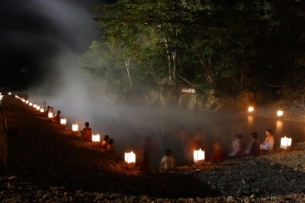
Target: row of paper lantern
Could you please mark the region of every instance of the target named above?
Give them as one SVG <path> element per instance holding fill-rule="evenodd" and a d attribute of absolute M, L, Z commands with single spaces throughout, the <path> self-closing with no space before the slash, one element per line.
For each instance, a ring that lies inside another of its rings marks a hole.
<path fill-rule="evenodd" d="M 11 95 L 11 92 L 8 92 L 8 95 Z M 0 94 L 1 95 L 2 95 L 1 91 Z"/>
<path fill-rule="evenodd" d="M 195 163 L 198 163 L 200 161 L 204 161 L 205 159 L 205 151 L 204 151 L 200 149 L 198 150 L 194 150 L 193 155 L 193 159 Z M 135 163 L 136 161 L 136 154 L 132 151 L 130 152 L 126 152 L 124 157 L 126 162 L 129 163 Z M 43 113 L 44 113 L 44 109 L 39 106 L 28 101 L 16 95 L 15 96 L 16 98 L 29 105 Z M 281 138 L 281 148 L 287 149 L 290 145 L 291 146 L 292 139 L 285 136 L 284 138 Z M 100 136 L 97 132 L 97 134 L 92 134 L 92 142 L 100 142 Z M 77 132 L 78 130 L 78 124 L 72 124 L 72 130 L 73 132 Z M 60 123 L 62 125 L 66 125 L 67 121 L 67 119 L 65 118 L 61 118 Z M 49 112 L 48 114 L 48 118 L 52 118 L 54 117 L 52 112 Z M 253 107 L 249 107 L 249 112 L 253 112 L 254 110 L 254 108 Z"/>
<path fill-rule="evenodd" d="M 278 110 L 277 113 L 278 118 L 279 117 L 283 116 L 283 111 L 282 110 Z M 250 113 L 254 111 L 254 107 L 250 106 L 249 108 L 248 106 L 248 112 Z"/>
<path fill-rule="evenodd" d="M 36 104 L 32 104 L 34 103 L 30 102 L 27 100 L 16 95 L 15 96 L 16 98 L 21 100 L 23 103 L 27 104 L 37 110 L 41 112 L 42 113 L 46 112 L 45 111 L 45 110 L 38 105 Z M 98 134 L 93 134 L 92 137 L 92 141 L 95 142 L 100 142 L 100 135 Z M 73 132 L 77 132 L 78 130 L 78 124 L 72 124 L 72 130 Z M 62 125 L 66 125 L 67 123 L 67 119 L 65 118 L 61 118 L 60 120 L 60 124 Z M 54 117 L 53 112 L 49 112 L 48 114 L 48 118 L 52 118 Z"/>

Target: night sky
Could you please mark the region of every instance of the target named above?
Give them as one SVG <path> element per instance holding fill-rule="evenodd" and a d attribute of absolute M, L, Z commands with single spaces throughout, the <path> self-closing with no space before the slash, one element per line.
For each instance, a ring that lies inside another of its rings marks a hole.
<path fill-rule="evenodd" d="M 0 87 L 10 87 L 13 89 L 23 89 L 32 84 L 39 84 L 48 75 L 57 76 L 51 72 L 55 72 L 58 65 L 54 63 L 53 59 L 60 54 L 64 54 L 68 55 L 73 53 L 75 55 L 80 54 L 86 51 L 92 40 L 98 40 L 100 35 L 99 24 L 90 19 L 95 15 L 91 11 L 95 6 L 107 3 L 112 3 L 115 1 L 91 0 L 0 0 L 0 22 L 1 26 L 0 39 L 0 59 L 1 63 L 0 82 Z"/>

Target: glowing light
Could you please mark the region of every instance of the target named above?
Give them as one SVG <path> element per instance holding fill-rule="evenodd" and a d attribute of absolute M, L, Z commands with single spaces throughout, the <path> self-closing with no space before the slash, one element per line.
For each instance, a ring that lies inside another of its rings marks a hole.
<path fill-rule="evenodd" d="M 205 152 L 200 149 L 198 150 L 194 150 L 193 157 L 195 163 L 199 162 L 200 161 L 205 160 Z"/>
<path fill-rule="evenodd" d="M 282 138 L 281 139 L 281 146 L 280 147 L 284 149 L 287 149 L 290 145 L 291 147 L 292 139 L 293 138 L 287 138 L 286 136 Z"/>
<path fill-rule="evenodd" d="M 33 108 L 36 108 L 38 106 L 35 104 L 33 104 Z"/>
<path fill-rule="evenodd" d="M 53 113 L 51 112 L 48 113 L 48 118 L 53 118 Z"/>
<path fill-rule="evenodd" d="M 61 118 L 60 121 L 61 126 L 62 125 L 66 125 L 67 121 L 67 119 L 65 118 Z"/>
<path fill-rule="evenodd" d="M 9 92 L 8 95 L 11 95 L 11 92 Z"/>
<path fill-rule="evenodd" d="M 25 102 L 25 99 L 21 99 L 22 102 Z"/>
<path fill-rule="evenodd" d="M 127 164 L 131 163 L 135 163 L 136 161 L 136 157 L 135 152 L 134 154 L 132 150 L 131 152 L 127 153 L 129 152 L 125 152 L 125 162 L 129 163 Z"/>
<path fill-rule="evenodd" d="M 30 102 L 27 100 L 24 102 L 27 104 Z"/>
<path fill-rule="evenodd" d="M 185 93 L 196 93 L 196 90 L 191 88 L 187 89 L 182 89 L 181 91 Z"/>
<path fill-rule="evenodd" d="M 40 111 L 38 110 L 40 110 L 40 106 L 37 105 L 36 108 L 36 110 Z"/>
<path fill-rule="evenodd" d="M 32 104 L 30 101 L 29 106 L 33 106 L 33 102 Z"/>
<path fill-rule="evenodd" d="M 44 113 L 44 109 L 42 107 L 40 110 L 41 113 Z"/>
<path fill-rule="evenodd" d="M 283 116 L 283 111 L 282 110 L 278 110 L 277 113 L 278 118 L 279 117 Z"/>
<path fill-rule="evenodd" d="M 78 124 L 72 124 L 72 131 L 76 132 L 77 130 L 78 132 Z"/>
<path fill-rule="evenodd" d="M 94 135 L 93 133 L 92 136 L 92 142 L 100 142 L 100 135 L 98 134 Z"/>
<path fill-rule="evenodd" d="M 250 113 L 254 111 L 254 107 L 250 106 L 248 109 L 248 113 L 249 111 Z"/>

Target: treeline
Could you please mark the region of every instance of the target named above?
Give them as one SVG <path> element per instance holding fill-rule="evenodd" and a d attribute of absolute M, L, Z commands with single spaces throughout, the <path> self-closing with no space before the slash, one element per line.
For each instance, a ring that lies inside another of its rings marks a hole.
<path fill-rule="evenodd" d="M 254 91 L 268 87 L 295 87 L 304 82 L 305 77 L 305 2 L 297 0 L 284 0 L 278 1 L 264 0 L 128 0 L 118 0 L 116 4 L 99 6 L 94 9 L 96 15 L 94 19 L 101 24 L 101 42 L 93 41 L 88 52 L 82 55 L 80 60 L 83 67 L 100 76 L 110 91 L 136 91 L 163 85 L 189 87 L 195 88 L 199 93 L 214 88 L 219 89 L 228 94 L 235 95 L 246 89 Z"/>

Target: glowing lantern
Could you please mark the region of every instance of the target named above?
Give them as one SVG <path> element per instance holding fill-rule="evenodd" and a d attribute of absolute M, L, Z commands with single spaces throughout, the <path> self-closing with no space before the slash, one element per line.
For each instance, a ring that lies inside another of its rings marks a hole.
<path fill-rule="evenodd" d="M 33 104 L 33 108 L 36 108 L 38 106 L 35 104 Z"/>
<path fill-rule="evenodd" d="M 60 121 L 61 126 L 62 125 L 66 125 L 67 121 L 67 119 L 65 118 L 61 118 Z"/>
<path fill-rule="evenodd" d="M 281 146 L 280 147 L 284 149 L 286 149 L 291 146 L 292 140 L 292 138 L 287 138 L 286 136 L 282 138 L 281 139 Z"/>
<path fill-rule="evenodd" d="M 25 102 L 25 99 L 21 99 L 22 102 Z"/>
<path fill-rule="evenodd" d="M 94 135 L 93 133 L 92 136 L 92 142 L 100 142 L 100 135 L 98 134 Z"/>
<path fill-rule="evenodd" d="M 279 117 L 283 116 L 283 111 L 282 110 L 278 110 L 277 113 L 278 118 Z"/>
<path fill-rule="evenodd" d="M 40 110 L 41 113 L 44 113 L 44 109 L 42 107 Z"/>
<path fill-rule="evenodd" d="M 53 118 L 53 113 L 51 112 L 48 113 L 48 118 Z"/>
<path fill-rule="evenodd" d="M 36 109 L 39 111 L 40 110 L 40 106 L 36 106 Z"/>
<path fill-rule="evenodd" d="M 29 106 L 33 106 L 33 102 L 32 104 L 30 101 Z"/>
<path fill-rule="evenodd" d="M 72 131 L 76 132 L 77 130 L 78 132 L 78 124 L 72 124 Z"/>
<path fill-rule="evenodd" d="M 132 150 L 130 153 L 125 152 L 125 162 L 129 163 L 127 164 L 131 163 L 135 163 L 136 161 L 136 157 L 135 152 L 134 154 Z"/>
<path fill-rule="evenodd" d="M 250 113 L 254 111 L 254 107 L 250 106 L 248 109 L 249 114 Z"/>
<path fill-rule="evenodd" d="M 193 157 L 195 163 L 199 162 L 200 161 L 205 159 L 205 152 L 200 149 L 198 150 L 194 150 Z"/>
<path fill-rule="evenodd" d="M 27 104 L 30 102 L 27 100 L 24 102 Z"/>
<path fill-rule="evenodd" d="M 15 94 L 15 98 L 18 98 L 17 94 L 16 96 Z"/>
<path fill-rule="evenodd" d="M 8 95 L 11 95 L 11 92 L 9 92 Z"/>

